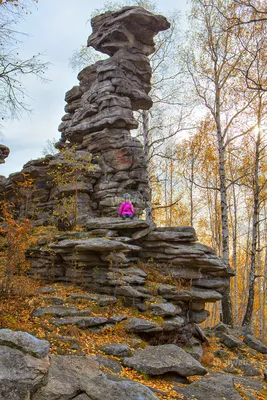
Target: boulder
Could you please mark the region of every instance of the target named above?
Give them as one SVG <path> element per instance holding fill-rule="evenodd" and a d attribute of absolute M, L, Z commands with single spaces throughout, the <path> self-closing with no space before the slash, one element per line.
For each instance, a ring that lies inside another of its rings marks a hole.
<path fill-rule="evenodd" d="M 0 144 L 0 164 L 5 163 L 5 158 L 7 158 L 9 156 L 10 150 L 8 147 L 2 144 Z"/>
<path fill-rule="evenodd" d="M 88 395 L 90 399 L 99 400 L 135 400 L 139 399 L 146 400 L 160 400 L 150 389 L 143 385 L 139 383 L 128 380 L 115 377 L 111 375 L 107 375 L 105 376 L 82 379 L 81 390 L 85 391 Z"/>
<path fill-rule="evenodd" d="M 194 338 L 191 338 L 191 339 L 186 346 L 183 346 L 183 349 L 188 353 L 194 358 L 198 361 L 200 362 L 204 354 L 204 351 L 201 345 L 201 343 L 199 343 L 199 341 Z"/>
<path fill-rule="evenodd" d="M 267 354 L 267 347 L 261 342 L 252 335 L 246 335 L 244 338 L 244 343 L 248 346 L 257 351 L 264 354 Z"/>
<path fill-rule="evenodd" d="M 7 329 L 2 329 L 0 332 L 1 337 L 0 354 L 0 398 L 3 400 L 16 400 L 29 399 L 32 394 L 41 386 L 45 383 L 49 367 L 49 360 L 48 355 L 49 343 L 38 339 L 24 332 L 13 332 Z"/>
<path fill-rule="evenodd" d="M 206 320 L 210 313 L 208 310 L 204 310 L 198 311 L 190 310 L 189 312 L 189 316 L 190 322 L 197 323 L 197 324 L 201 323 Z"/>
<path fill-rule="evenodd" d="M 131 350 L 130 347 L 124 344 L 118 343 L 112 343 L 104 345 L 100 348 L 103 352 L 109 355 L 112 355 L 116 357 L 120 357 L 123 358 L 128 356 L 131 354 Z"/>
<path fill-rule="evenodd" d="M 183 376 L 203 375 L 207 373 L 206 369 L 190 355 L 182 349 L 175 345 L 171 344 L 155 346 L 148 346 L 143 350 L 136 350 L 133 356 L 129 358 L 125 358 L 123 362 L 125 366 L 133 368 L 143 373 L 150 375 L 161 375 L 168 372 L 175 372 L 180 375 Z"/>
<path fill-rule="evenodd" d="M 231 335 L 225 334 L 227 333 L 222 333 L 220 337 L 220 342 L 222 343 L 226 346 L 230 348 L 238 348 L 243 347 L 245 346 L 244 342 L 238 339 Z"/>
<path fill-rule="evenodd" d="M 150 241 L 180 241 L 195 242 L 197 239 L 194 229 L 190 227 L 180 227 L 175 230 L 172 230 L 168 228 L 165 231 L 158 228 L 152 232 L 147 236 L 147 240 Z"/>
<path fill-rule="evenodd" d="M 203 378 L 198 380 L 183 388 L 174 388 L 178 393 L 184 395 L 187 399 L 204 400 L 214 400 L 216 397 L 216 400 L 223 400 L 227 399 L 236 400 L 241 400 L 243 399 L 235 388 L 234 385 L 234 379 L 231 375 L 220 374 L 220 376 Z"/>
<path fill-rule="evenodd" d="M 247 362 L 242 360 L 237 359 L 232 361 L 232 364 L 234 368 L 237 368 L 243 372 L 244 376 L 257 376 L 261 375 L 261 372 L 256 368 L 254 366 Z"/>
<path fill-rule="evenodd" d="M 48 354 L 50 345 L 48 341 L 44 340 L 40 340 L 36 338 L 28 333 L 20 331 L 12 331 L 8 329 L 0 329 L 0 345 L 20 350 L 21 352 L 29 354 L 34 357 L 41 358 L 45 358 Z"/>
<path fill-rule="evenodd" d="M 229 358 L 229 355 L 226 351 L 222 350 L 219 349 L 219 350 L 214 351 L 214 355 L 219 358 Z"/>
<path fill-rule="evenodd" d="M 81 380 L 91 378 L 98 376 L 101 378 L 102 374 L 100 370 L 98 362 L 94 361 L 88 357 L 76 356 L 71 356 L 51 355 L 51 365 L 49 371 L 47 384 L 39 389 L 33 396 L 31 400 L 55 400 L 59 399 L 66 400 L 74 398 L 80 394 Z"/>

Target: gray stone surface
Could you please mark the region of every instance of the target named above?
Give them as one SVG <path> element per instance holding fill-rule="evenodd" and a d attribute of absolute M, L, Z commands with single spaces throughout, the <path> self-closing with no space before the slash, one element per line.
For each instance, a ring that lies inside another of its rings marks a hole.
<path fill-rule="evenodd" d="M 130 347 L 124 344 L 118 343 L 112 343 L 104 345 L 100 348 L 104 353 L 118 357 L 122 357 L 122 358 L 130 356 L 131 352 L 131 351 Z"/>
<path fill-rule="evenodd" d="M 56 326 L 69 325 L 76 325 L 77 327 L 86 329 L 87 328 L 99 326 L 108 323 L 108 319 L 104 317 L 99 317 L 96 316 L 92 317 L 75 317 L 67 318 L 55 319 L 55 321 L 50 322 Z"/>
<path fill-rule="evenodd" d="M 230 326 L 227 325 L 221 322 L 215 325 L 215 326 L 211 328 L 211 331 L 216 335 L 214 336 L 220 337 L 222 333 L 229 334 L 230 334 Z"/>
<path fill-rule="evenodd" d="M 73 400 L 92 400 L 84 393 L 82 394 L 81 394 L 75 397 Z"/>
<path fill-rule="evenodd" d="M 126 330 L 129 332 L 140 333 L 144 333 L 161 332 L 163 329 L 163 327 L 158 325 L 154 322 L 139 318 L 129 318 L 126 324 Z"/>
<path fill-rule="evenodd" d="M 9 156 L 10 150 L 8 147 L 2 144 L 0 144 L 0 164 L 5 163 L 5 158 L 7 158 Z"/>
<path fill-rule="evenodd" d="M 103 357 L 98 355 L 96 356 L 90 356 L 86 357 L 96 361 L 102 366 L 108 369 L 114 373 L 121 373 L 122 369 L 122 367 L 120 363 L 119 362 L 107 357 Z"/>
<path fill-rule="evenodd" d="M 49 367 L 49 359 L 47 355 L 40 358 L 41 353 L 35 351 L 35 356 L 33 356 L 28 353 L 29 347 L 27 343 L 25 350 L 21 341 L 20 346 L 21 349 L 8 347 L 14 345 L 11 341 L 7 345 L 0 344 L 0 398 L 3 400 L 19 400 L 30 399 L 30 395 L 42 385 L 44 384 Z M 38 346 L 36 342 L 34 346 Z M 36 356 L 37 353 L 38 359 Z"/>
<path fill-rule="evenodd" d="M 221 374 L 220 376 L 203 378 L 198 380 L 183 388 L 176 388 L 177 392 L 184 395 L 187 399 L 204 400 L 231 400 L 241 400 L 244 398 L 239 395 L 238 391 L 234 387 L 234 378 L 228 375 Z"/>
<path fill-rule="evenodd" d="M 104 377 L 95 377 L 88 379 L 82 379 L 81 389 L 87 393 L 89 397 L 95 400 L 137 400 L 160 400 L 150 389 L 143 385 L 139 383 L 128 380 L 122 379 L 114 379 L 112 376 L 108 375 Z"/>
<path fill-rule="evenodd" d="M 80 394 L 81 380 L 102 375 L 101 371 L 99 369 L 99 364 L 90 358 L 77 356 L 69 356 L 51 355 L 51 365 L 49 371 L 47 384 L 41 388 L 33 395 L 32 400 L 55 400 L 59 399 L 66 400 L 74 398 L 76 395 Z"/>
<path fill-rule="evenodd" d="M 33 336 L 28 333 L 20 331 L 12 331 L 8 329 L 0 329 L 0 345 L 20 350 L 24 353 L 26 353 L 38 358 L 43 358 L 47 356 L 49 352 L 49 342 L 45 340 L 40 340 Z"/>
<path fill-rule="evenodd" d="M 152 313 L 152 314 L 160 316 L 174 316 L 181 313 L 181 308 L 173 304 L 168 302 L 164 303 L 158 303 L 160 302 L 156 303 L 150 303 L 149 307 Z"/>
<path fill-rule="evenodd" d="M 195 338 L 191 338 L 191 339 L 186 346 L 183 346 L 183 349 L 188 353 L 194 358 L 198 361 L 201 362 L 201 360 L 204 354 L 204 351 L 200 343 Z"/>
<path fill-rule="evenodd" d="M 110 323 L 115 323 L 113 324 L 121 322 L 127 319 L 127 316 L 121 315 L 114 315 L 116 316 L 112 316 L 109 320 Z"/>
<path fill-rule="evenodd" d="M 244 338 L 244 343 L 248 346 L 257 351 L 264 354 L 267 354 L 267 347 L 261 342 L 252 335 L 246 335 Z"/>
<path fill-rule="evenodd" d="M 96 49 L 109 55 L 112 55 L 121 49 L 128 49 L 130 44 L 135 50 L 144 54 L 149 55 L 154 52 L 154 45 L 153 38 L 159 31 L 168 29 L 170 26 L 169 22 L 163 17 L 159 15 L 152 14 L 140 7 L 124 7 L 118 12 L 111 12 L 100 15 L 92 19 L 92 26 L 93 32 L 88 39 L 88 45 L 92 46 Z M 122 39 L 120 41 L 116 40 L 118 36 Z M 141 33 L 140 24 L 143 28 Z"/>
<path fill-rule="evenodd" d="M 76 308 L 72 307 L 60 306 L 50 306 L 52 307 L 47 307 L 39 308 L 35 309 L 32 314 L 33 317 L 40 317 L 44 315 L 48 315 L 56 317 L 77 316 L 81 316 L 88 315 L 92 314 L 90 309 L 86 309 L 80 310 Z"/>
<path fill-rule="evenodd" d="M 69 298 L 70 297 L 75 300 L 78 299 L 76 300 L 82 299 L 95 302 L 96 303 L 100 306 L 106 306 L 116 304 L 118 301 L 117 297 L 104 295 L 94 294 L 77 294 L 73 293 L 75 294 L 69 294 Z"/>
<path fill-rule="evenodd" d="M 239 385 L 240 389 L 239 389 L 241 393 L 243 398 L 246 398 L 250 400 L 258 400 L 261 396 L 265 397 L 265 389 L 263 392 L 263 387 L 262 380 L 248 377 L 246 376 L 238 377 L 234 378 L 235 384 Z"/>
<path fill-rule="evenodd" d="M 90 218 L 86 224 L 86 226 L 88 230 L 93 229 L 115 229 L 120 230 L 127 229 L 134 230 L 142 228 L 147 228 L 149 227 L 149 223 L 145 220 L 137 219 L 130 220 L 128 219 L 124 220 L 116 218 L 106 217 L 107 218 L 101 217 L 103 218 L 93 218 L 95 219 Z"/>
<path fill-rule="evenodd" d="M 84 252 L 88 251 L 93 252 L 100 252 L 109 251 L 107 252 L 118 250 L 133 250 L 137 251 L 141 249 L 136 246 L 129 245 L 118 241 L 105 238 L 88 238 L 90 239 L 70 240 L 61 240 L 58 244 L 54 244 L 50 245 L 50 248 L 55 250 L 60 249 L 64 249 L 73 248 L 77 252 Z"/>
<path fill-rule="evenodd" d="M 165 318 L 163 328 L 164 332 L 176 331 L 178 330 L 185 325 L 185 319 L 179 316 L 175 316 L 177 317 L 167 318 Z"/>
<path fill-rule="evenodd" d="M 246 344 L 242 341 L 238 339 L 231 335 L 225 334 L 227 333 L 222 333 L 220 337 L 220 342 L 224 344 L 226 346 L 230 348 L 238 348 L 246 346 L 244 345 Z"/>
<path fill-rule="evenodd" d="M 210 314 L 211 313 L 207 310 L 196 311 L 190 310 L 189 312 L 189 316 L 190 322 L 197 323 L 197 324 L 201 323 L 207 319 L 207 318 Z"/>
<path fill-rule="evenodd" d="M 261 375 L 261 372 L 254 366 L 247 362 L 243 360 L 236 359 L 232 361 L 232 364 L 234 368 L 237 368 L 242 371 L 245 376 L 257 376 Z"/>
<path fill-rule="evenodd" d="M 124 365 L 135 369 L 141 372 L 151 375 L 161 375 L 168 372 L 175 372 L 182 376 L 203 375 L 207 373 L 206 369 L 190 355 L 182 349 L 175 345 L 167 344 L 168 345 L 152 346 L 148 346 L 143 350 L 136 350 L 132 357 L 124 359 Z"/>
<path fill-rule="evenodd" d="M 214 351 L 214 355 L 219 358 L 229 358 L 229 355 L 226 351 L 222 350 L 219 349 L 219 350 Z"/>

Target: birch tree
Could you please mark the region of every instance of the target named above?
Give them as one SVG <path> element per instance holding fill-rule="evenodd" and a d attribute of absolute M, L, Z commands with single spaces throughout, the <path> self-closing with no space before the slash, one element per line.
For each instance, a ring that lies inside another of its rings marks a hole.
<path fill-rule="evenodd" d="M 240 115 L 244 115 L 249 105 L 253 101 L 254 95 L 249 96 L 242 88 L 238 70 L 242 62 L 244 54 L 225 24 L 223 13 L 229 2 L 217 0 L 193 0 L 190 17 L 192 24 L 189 39 L 190 48 L 186 53 L 185 57 L 187 70 L 192 80 L 195 95 L 208 111 L 214 122 L 216 131 L 219 166 L 219 183 L 222 238 L 222 255 L 226 263 L 230 263 L 229 248 L 229 226 L 227 192 L 226 159 L 226 151 L 228 146 L 239 137 L 246 133 L 240 122 Z M 222 318 L 225 323 L 232 324 L 232 313 L 230 295 L 228 290 L 222 301 Z"/>

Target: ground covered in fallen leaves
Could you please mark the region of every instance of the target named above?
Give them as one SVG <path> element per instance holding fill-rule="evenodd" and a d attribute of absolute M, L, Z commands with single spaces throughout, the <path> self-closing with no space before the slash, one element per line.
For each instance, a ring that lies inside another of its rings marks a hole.
<path fill-rule="evenodd" d="M 91 356 L 99 355 L 119 361 L 116 357 L 106 355 L 99 349 L 103 345 L 109 343 L 123 343 L 129 345 L 133 351 L 137 348 L 144 348 L 147 344 L 133 334 L 127 333 L 124 327 L 124 322 L 97 330 L 89 329 L 80 329 L 75 326 L 61 326 L 57 327 L 53 325 L 51 316 L 47 315 L 38 318 L 31 316 L 35 308 L 52 306 L 51 297 L 61 299 L 66 307 L 76 307 L 80 309 L 91 309 L 90 316 L 101 316 L 109 318 L 113 316 L 124 315 L 128 317 L 148 318 L 147 316 L 132 308 L 125 307 L 121 302 L 108 306 L 99 306 L 96 302 L 86 299 L 72 299 L 69 295 L 73 293 L 89 293 L 77 287 L 59 283 L 48 285 L 54 289 L 53 294 L 45 294 L 37 291 L 46 284 L 35 279 L 21 276 L 13 279 L 13 294 L 7 299 L 1 297 L 0 316 L 0 328 L 26 331 L 41 339 L 49 340 L 52 354 L 85 355 Z M 209 371 L 219 372 L 231 366 L 232 360 L 237 357 L 236 350 L 231 351 L 220 343 L 218 338 L 210 337 L 209 345 L 204 345 L 204 356 L 201 362 Z M 172 400 L 184 397 L 172 391 L 172 383 L 158 377 L 151 377 L 128 368 L 122 367 L 122 371 L 119 375 L 139 382 L 149 387 L 166 392 L 167 396 L 157 393 L 158 398 Z M 263 377 L 267 359 L 267 355 L 260 354 L 246 348 L 241 350 L 247 361 L 261 371 Z M 227 352 L 227 356 L 222 358 L 215 357 L 214 353 L 217 349 L 222 349 Z M 260 400 L 267 399 L 267 393 L 253 394 Z M 242 387 L 236 387 L 243 399 L 248 398 L 242 395 Z M 202 378 L 196 376 L 188 378 L 189 382 Z M 62 336 L 70 340 L 61 341 Z M 242 370 L 237 375 L 243 376 Z"/>

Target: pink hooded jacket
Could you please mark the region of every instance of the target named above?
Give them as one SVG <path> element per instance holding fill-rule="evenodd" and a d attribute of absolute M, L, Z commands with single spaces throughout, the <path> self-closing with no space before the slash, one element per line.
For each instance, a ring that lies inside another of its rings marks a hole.
<path fill-rule="evenodd" d="M 124 202 L 120 205 L 118 213 L 118 217 L 119 216 L 123 214 L 128 214 L 132 215 L 136 212 L 135 211 L 134 207 L 130 201 L 126 202 Z"/>

